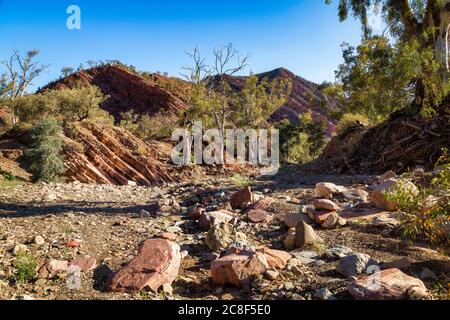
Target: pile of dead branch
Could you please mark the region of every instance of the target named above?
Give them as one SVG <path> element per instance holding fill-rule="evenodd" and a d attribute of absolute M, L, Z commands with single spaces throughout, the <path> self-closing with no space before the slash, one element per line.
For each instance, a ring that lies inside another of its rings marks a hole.
<path fill-rule="evenodd" d="M 444 148 L 450 149 L 450 115 L 444 114 L 430 118 L 422 118 L 418 116 L 408 116 L 403 112 L 393 113 L 389 120 L 378 126 L 371 128 L 365 128 L 358 126 L 350 128 L 340 136 L 334 137 L 320 158 L 304 166 L 304 170 L 335 173 L 358 174 L 381 174 L 387 171 L 392 170 L 399 173 L 420 165 L 428 169 L 432 169 L 442 154 Z"/>

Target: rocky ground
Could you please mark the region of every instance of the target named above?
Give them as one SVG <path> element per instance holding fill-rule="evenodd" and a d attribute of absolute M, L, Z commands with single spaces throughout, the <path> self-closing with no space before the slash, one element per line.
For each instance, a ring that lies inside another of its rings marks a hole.
<path fill-rule="evenodd" d="M 252 200 L 272 198 L 274 203 L 258 212 L 231 208 L 230 203 L 242 200 L 231 196 L 241 189 L 245 179 L 207 178 L 193 182 L 150 187 L 72 184 L 25 184 L 0 188 L 0 299 L 266 299 L 310 300 L 315 299 L 354 299 L 349 283 L 354 283 L 361 275 L 348 273 L 342 258 L 357 254 L 355 265 L 372 261 L 384 269 L 399 268 L 403 282 L 422 280 L 429 294 L 426 299 L 449 299 L 450 261 L 448 247 L 432 246 L 426 243 L 413 243 L 402 237 L 400 228 L 391 216 L 368 203 L 366 192 L 370 193 L 376 184 L 376 178 L 364 176 L 325 176 L 305 174 L 292 167 L 287 167 L 277 176 L 252 180 Z M 108 284 L 113 274 L 139 255 L 138 250 L 143 241 L 155 238 L 166 238 L 179 244 L 180 267 L 172 286 L 165 284 L 158 293 L 141 290 L 134 292 L 109 292 Z M 211 273 L 223 270 L 223 252 L 233 257 L 259 250 L 263 247 L 275 249 L 278 263 L 262 258 L 269 267 L 257 265 L 259 257 L 248 254 L 254 261 L 246 260 L 251 267 L 252 280 L 245 282 L 240 279 L 223 279 Z M 340 218 L 329 228 L 319 224 L 309 218 L 311 211 L 319 217 L 330 216 L 329 212 L 322 213 L 309 206 L 316 201 L 316 208 L 331 205 L 321 200 L 315 189 L 316 183 L 327 181 L 346 188 L 338 191 L 333 200 Z M 36 277 L 23 282 L 17 281 L 17 273 L 21 265 L 20 258 L 25 254 L 36 263 L 36 270 L 47 262 Z M 199 223 L 195 214 L 205 212 L 197 208 L 199 203 L 208 213 L 220 210 L 228 215 L 226 227 L 210 219 Z M 299 230 L 289 229 L 303 221 L 312 226 L 315 239 L 306 246 L 299 245 Z M 70 286 L 73 276 L 67 265 L 81 264 L 81 287 Z M 49 265 L 49 261 L 57 261 L 63 266 Z M 212 254 L 214 246 L 222 256 Z M 290 232 L 293 244 L 285 237 Z M 240 283 L 229 284 L 235 280 Z"/>

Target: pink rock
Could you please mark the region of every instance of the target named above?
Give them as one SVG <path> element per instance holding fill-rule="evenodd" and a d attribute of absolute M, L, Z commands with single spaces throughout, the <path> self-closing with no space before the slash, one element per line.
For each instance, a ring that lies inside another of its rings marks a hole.
<path fill-rule="evenodd" d="M 268 264 L 270 268 L 281 269 L 281 270 L 285 269 L 287 264 L 288 260 L 292 258 L 291 254 L 285 251 L 276 250 L 270 249 L 266 247 L 261 248 L 259 252 L 263 253 L 267 260 Z"/>
<path fill-rule="evenodd" d="M 269 268 L 267 260 L 264 254 L 258 252 L 256 253 L 251 253 L 236 255 L 228 255 L 216 260 L 211 263 L 211 274 L 213 282 L 224 287 L 225 284 L 231 284 L 240 287 L 251 282 L 254 276 L 264 273 Z"/>
<path fill-rule="evenodd" d="M 79 267 L 81 271 L 86 272 L 88 272 L 94 269 L 95 269 L 97 263 L 95 258 L 93 257 L 87 256 L 87 257 L 75 259 L 70 262 L 70 266 L 75 266 Z"/>
<path fill-rule="evenodd" d="M 269 198 L 264 198 L 259 200 L 252 204 L 247 208 L 247 212 L 251 211 L 252 210 L 267 210 L 271 207 L 270 206 L 276 201 L 272 198 L 267 197 Z"/>
<path fill-rule="evenodd" d="M 242 208 L 244 204 L 251 203 L 253 200 L 253 195 L 250 187 L 247 187 L 233 194 L 230 200 L 230 203 L 233 209 L 240 209 Z"/>
<path fill-rule="evenodd" d="M 158 237 L 162 239 L 170 240 L 171 241 L 175 241 L 177 239 L 177 235 L 173 233 L 169 232 L 163 232 L 159 234 Z"/>
<path fill-rule="evenodd" d="M 349 293 L 357 300 L 394 300 L 417 299 L 422 299 L 428 295 L 427 289 L 421 280 L 408 276 L 398 269 L 393 268 L 381 271 L 379 286 L 376 286 L 372 280 L 376 280 L 375 275 L 365 276 L 356 281 L 349 284 L 348 289 Z"/>
<path fill-rule="evenodd" d="M 68 269 L 69 265 L 68 261 L 63 261 L 52 259 L 50 259 L 45 262 L 38 270 L 38 274 L 39 274 L 41 278 L 50 278 L 56 275 L 61 272 L 65 272 Z"/>
<path fill-rule="evenodd" d="M 378 183 L 381 184 L 385 182 L 390 179 L 397 179 L 397 177 L 396 173 L 391 170 L 389 171 L 388 171 L 378 178 Z"/>
<path fill-rule="evenodd" d="M 273 216 L 267 212 L 263 210 L 253 209 L 255 210 L 250 210 L 248 213 L 248 218 L 251 222 L 256 223 L 260 223 L 264 222 L 268 223 L 273 220 Z"/>
<path fill-rule="evenodd" d="M 326 199 L 317 199 L 315 200 L 314 201 L 314 207 L 319 210 L 332 211 L 336 211 L 340 209 L 338 205 L 336 205 L 333 201 Z"/>
<path fill-rule="evenodd" d="M 230 212 L 224 211 L 215 211 L 213 212 L 206 212 L 202 213 L 199 219 L 199 224 L 202 229 L 207 230 L 218 224 L 223 223 L 227 223 L 231 221 L 233 217 L 232 217 Z"/>
<path fill-rule="evenodd" d="M 316 223 L 321 224 L 321 225 L 325 223 L 329 216 L 335 213 L 336 212 L 328 212 L 320 211 L 316 211 L 315 214 L 315 219 Z"/>
<path fill-rule="evenodd" d="M 166 284 L 171 284 L 176 278 L 178 274 L 181 260 L 180 248 L 178 244 L 167 240 L 159 239 L 151 239 L 144 242 L 138 251 L 138 255 L 112 277 L 108 282 L 107 287 L 108 291 L 121 292 L 137 292 L 148 288 L 156 292 L 162 286 Z"/>

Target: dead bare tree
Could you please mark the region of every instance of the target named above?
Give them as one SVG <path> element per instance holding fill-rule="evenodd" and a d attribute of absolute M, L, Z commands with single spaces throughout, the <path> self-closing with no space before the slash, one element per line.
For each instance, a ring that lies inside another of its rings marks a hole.
<path fill-rule="evenodd" d="M 186 52 L 186 56 L 187 55 L 191 58 L 193 62 L 193 66 L 183 66 L 182 69 L 186 73 L 181 73 L 181 76 L 191 83 L 197 86 L 207 79 L 211 74 L 211 69 L 206 63 L 206 59 L 202 57 L 198 45 L 190 52 Z"/>
<path fill-rule="evenodd" d="M 32 84 L 33 80 L 40 76 L 50 65 L 43 65 L 34 60 L 39 53 L 39 51 L 34 49 L 27 52 L 26 56 L 22 56 L 18 50 L 14 50 L 12 55 L 8 59 L 1 62 L 1 64 L 5 66 L 6 70 L 6 78 L 8 91 L 6 92 L 6 96 L 12 101 L 24 95 L 28 87 Z M 11 111 L 11 119 L 14 126 L 18 120 L 13 109 Z"/>
<path fill-rule="evenodd" d="M 228 75 L 229 76 L 233 75 L 246 68 L 248 64 L 249 57 L 248 55 L 244 56 L 240 56 L 238 51 L 234 49 L 233 45 L 231 43 L 229 44 L 215 49 L 214 52 L 215 61 L 214 68 L 215 73 L 220 76 Z M 232 64 L 234 59 L 237 59 L 236 64 Z"/>

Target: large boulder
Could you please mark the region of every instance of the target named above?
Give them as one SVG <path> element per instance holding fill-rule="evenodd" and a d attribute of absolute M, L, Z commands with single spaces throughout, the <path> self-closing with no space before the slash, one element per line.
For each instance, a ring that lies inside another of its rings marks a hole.
<path fill-rule="evenodd" d="M 240 287 L 250 283 L 255 276 L 262 274 L 268 270 L 269 266 L 266 258 L 264 254 L 259 252 L 254 253 L 250 252 L 244 252 L 240 254 L 228 255 L 215 260 L 211 264 L 211 274 L 213 282 L 219 285 L 223 286 L 227 284 L 231 284 Z"/>
<path fill-rule="evenodd" d="M 394 268 L 381 271 L 378 284 L 375 275 L 365 276 L 356 281 L 348 284 L 348 291 L 356 300 L 401 300 L 410 299 L 415 300 L 425 298 L 428 294 L 427 289 L 422 281 L 407 275 L 398 269 Z"/>
<path fill-rule="evenodd" d="M 347 277 L 359 275 L 365 273 L 370 266 L 377 266 L 378 262 L 371 258 L 368 254 L 357 253 L 352 255 L 347 256 L 340 259 L 337 266 L 337 271 Z"/>
<path fill-rule="evenodd" d="M 151 239 L 144 242 L 142 246 L 139 248 L 137 256 L 115 274 L 107 283 L 107 290 L 117 292 L 138 292 L 147 289 L 153 290 L 155 292 L 164 285 L 171 285 L 178 275 L 181 259 L 180 246 L 173 242 L 162 239 Z"/>

